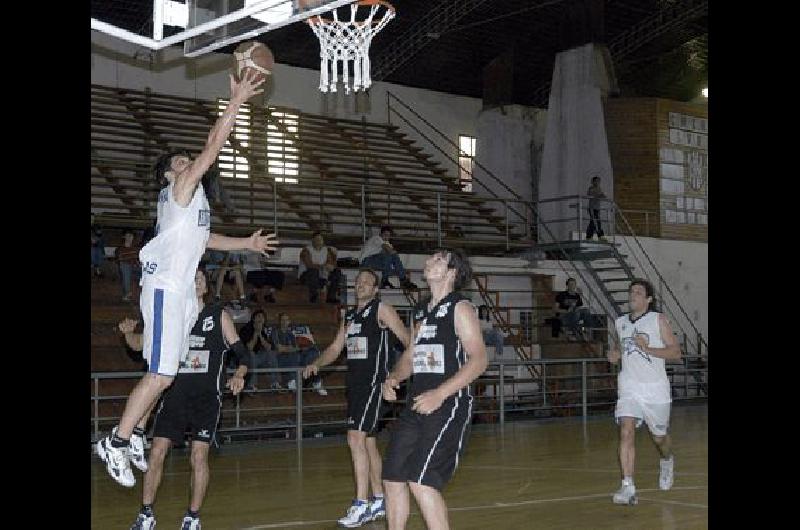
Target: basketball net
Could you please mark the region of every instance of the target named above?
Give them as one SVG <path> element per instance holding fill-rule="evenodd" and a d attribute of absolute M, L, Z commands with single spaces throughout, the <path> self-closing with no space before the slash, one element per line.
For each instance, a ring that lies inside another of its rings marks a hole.
<path fill-rule="evenodd" d="M 391 4 L 382 0 L 360 0 L 350 5 L 350 20 L 339 20 L 337 9 L 332 10 L 333 19 L 327 19 L 320 16 L 310 17 L 307 21 L 320 41 L 320 83 L 319 88 L 323 93 L 336 91 L 341 66 L 342 79 L 346 94 L 350 93 L 350 65 L 352 61 L 353 75 L 353 91 L 365 90 L 371 86 L 369 50 L 372 38 L 395 16 L 395 11 Z M 358 8 L 362 8 L 363 21 L 357 20 Z M 384 12 L 380 18 L 375 16 L 382 7 Z M 363 14 L 368 8 L 369 14 Z"/>

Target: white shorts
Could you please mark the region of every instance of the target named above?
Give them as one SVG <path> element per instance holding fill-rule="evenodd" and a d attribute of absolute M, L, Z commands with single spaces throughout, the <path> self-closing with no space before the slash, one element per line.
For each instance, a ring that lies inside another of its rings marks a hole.
<path fill-rule="evenodd" d="M 631 417 L 637 420 L 635 427 L 639 428 L 643 422 L 646 423 L 651 433 L 656 436 L 664 436 L 668 432 L 671 402 L 657 403 L 646 402 L 633 396 L 628 396 L 618 399 L 615 411 L 615 420 L 619 425 L 621 417 Z"/>
<path fill-rule="evenodd" d="M 155 288 L 146 284 L 142 286 L 140 305 L 144 324 L 143 337 L 143 357 L 148 363 L 148 372 L 174 377 L 177 373 L 180 361 L 188 355 L 188 338 L 196 321 L 198 310 L 196 298 L 164 289 Z"/>

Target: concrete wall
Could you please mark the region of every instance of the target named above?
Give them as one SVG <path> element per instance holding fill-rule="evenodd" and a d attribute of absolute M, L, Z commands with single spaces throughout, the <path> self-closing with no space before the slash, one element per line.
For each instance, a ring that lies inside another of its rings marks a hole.
<path fill-rule="evenodd" d="M 539 187 L 539 200 L 568 195 L 585 195 L 592 176 L 601 176 L 606 196 L 613 197 L 613 175 L 606 134 L 602 100 L 609 92 L 610 76 L 606 69 L 602 48 L 594 44 L 588 44 L 557 54 L 554 69 L 548 108 L 546 134 Z M 540 208 L 544 219 L 560 219 L 576 216 L 576 210 L 563 201 Z M 557 225 L 553 228 L 558 239 L 564 238 L 568 229 L 566 225 Z"/>

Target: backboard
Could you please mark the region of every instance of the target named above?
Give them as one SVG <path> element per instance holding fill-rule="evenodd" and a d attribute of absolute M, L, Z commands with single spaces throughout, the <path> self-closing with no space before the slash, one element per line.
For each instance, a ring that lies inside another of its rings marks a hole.
<path fill-rule="evenodd" d="M 206 23 L 227 18 L 233 19 L 223 25 L 209 30 L 184 41 L 184 54 L 188 57 L 195 57 L 234 43 L 253 38 L 258 35 L 307 18 L 314 15 L 325 13 L 339 6 L 351 3 L 354 0 L 188 0 L 189 18 L 187 29 L 197 28 Z M 241 15 L 259 9 L 251 14 Z"/>
<path fill-rule="evenodd" d="M 168 46 L 183 43 L 185 56 L 196 57 L 228 45 L 252 38 L 258 35 L 316 15 L 324 14 L 338 7 L 352 3 L 353 0 L 123 0 L 113 2 L 92 2 L 91 28 L 129 42 L 155 50 L 159 50 Z M 172 28 L 170 36 L 164 37 L 164 28 Z M 152 37 L 148 29 L 152 27 Z"/>

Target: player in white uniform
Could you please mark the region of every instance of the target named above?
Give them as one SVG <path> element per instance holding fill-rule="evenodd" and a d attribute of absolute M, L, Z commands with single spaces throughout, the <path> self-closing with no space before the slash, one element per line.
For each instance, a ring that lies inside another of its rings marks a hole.
<path fill-rule="evenodd" d="M 275 234 L 262 236 L 260 229 L 244 239 L 210 233 L 210 207 L 200 180 L 212 164 L 229 136 L 241 105 L 264 90 L 258 88 L 265 80 L 255 81 L 256 73 L 249 69 L 240 81 L 230 78 L 231 98 L 228 106 L 212 128 L 204 149 L 194 161 L 185 151 L 168 153 L 160 157 L 155 166 L 155 177 L 159 182 L 166 181 L 167 186 L 161 190 L 158 200 L 156 235 L 139 253 L 143 268 L 140 306 L 144 323 L 144 357 L 148 363 L 148 372 L 131 392 L 120 422 L 111 435 L 97 442 L 97 453 L 106 463 L 109 474 L 122 485 L 131 487 L 136 483 L 129 462 L 145 472 L 147 468 L 144 452 L 144 428 L 154 405 L 163 392 L 172 382 L 182 357 L 188 353 L 188 337 L 199 312 L 194 289 L 194 275 L 205 248 L 220 250 L 247 250 L 265 253 L 276 248 Z"/>
<path fill-rule="evenodd" d="M 647 424 L 655 444 L 661 456 L 660 465 L 659 488 L 668 491 L 673 484 L 673 458 L 668 430 L 671 401 L 671 391 L 665 368 L 665 360 L 679 360 L 682 354 L 668 320 L 662 313 L 654 311 L 655 301 L 653 286 L 645 280 L 634 280 L 629 287 L 629 313 L 618 318 L 615 323 L 618 343 L 608 351 L 608 360 L 615 364 L 621 360 L 622 365 L 618 377 L 618 399 L 614 416 L 620 427 L 620 439 L 619 456 L 623 478 L 621 487 L 613 496 L 614 504 L 634 504 L 638 502 L 633 478 L 635 454 L 635 431 L 643 422 Z"/>

